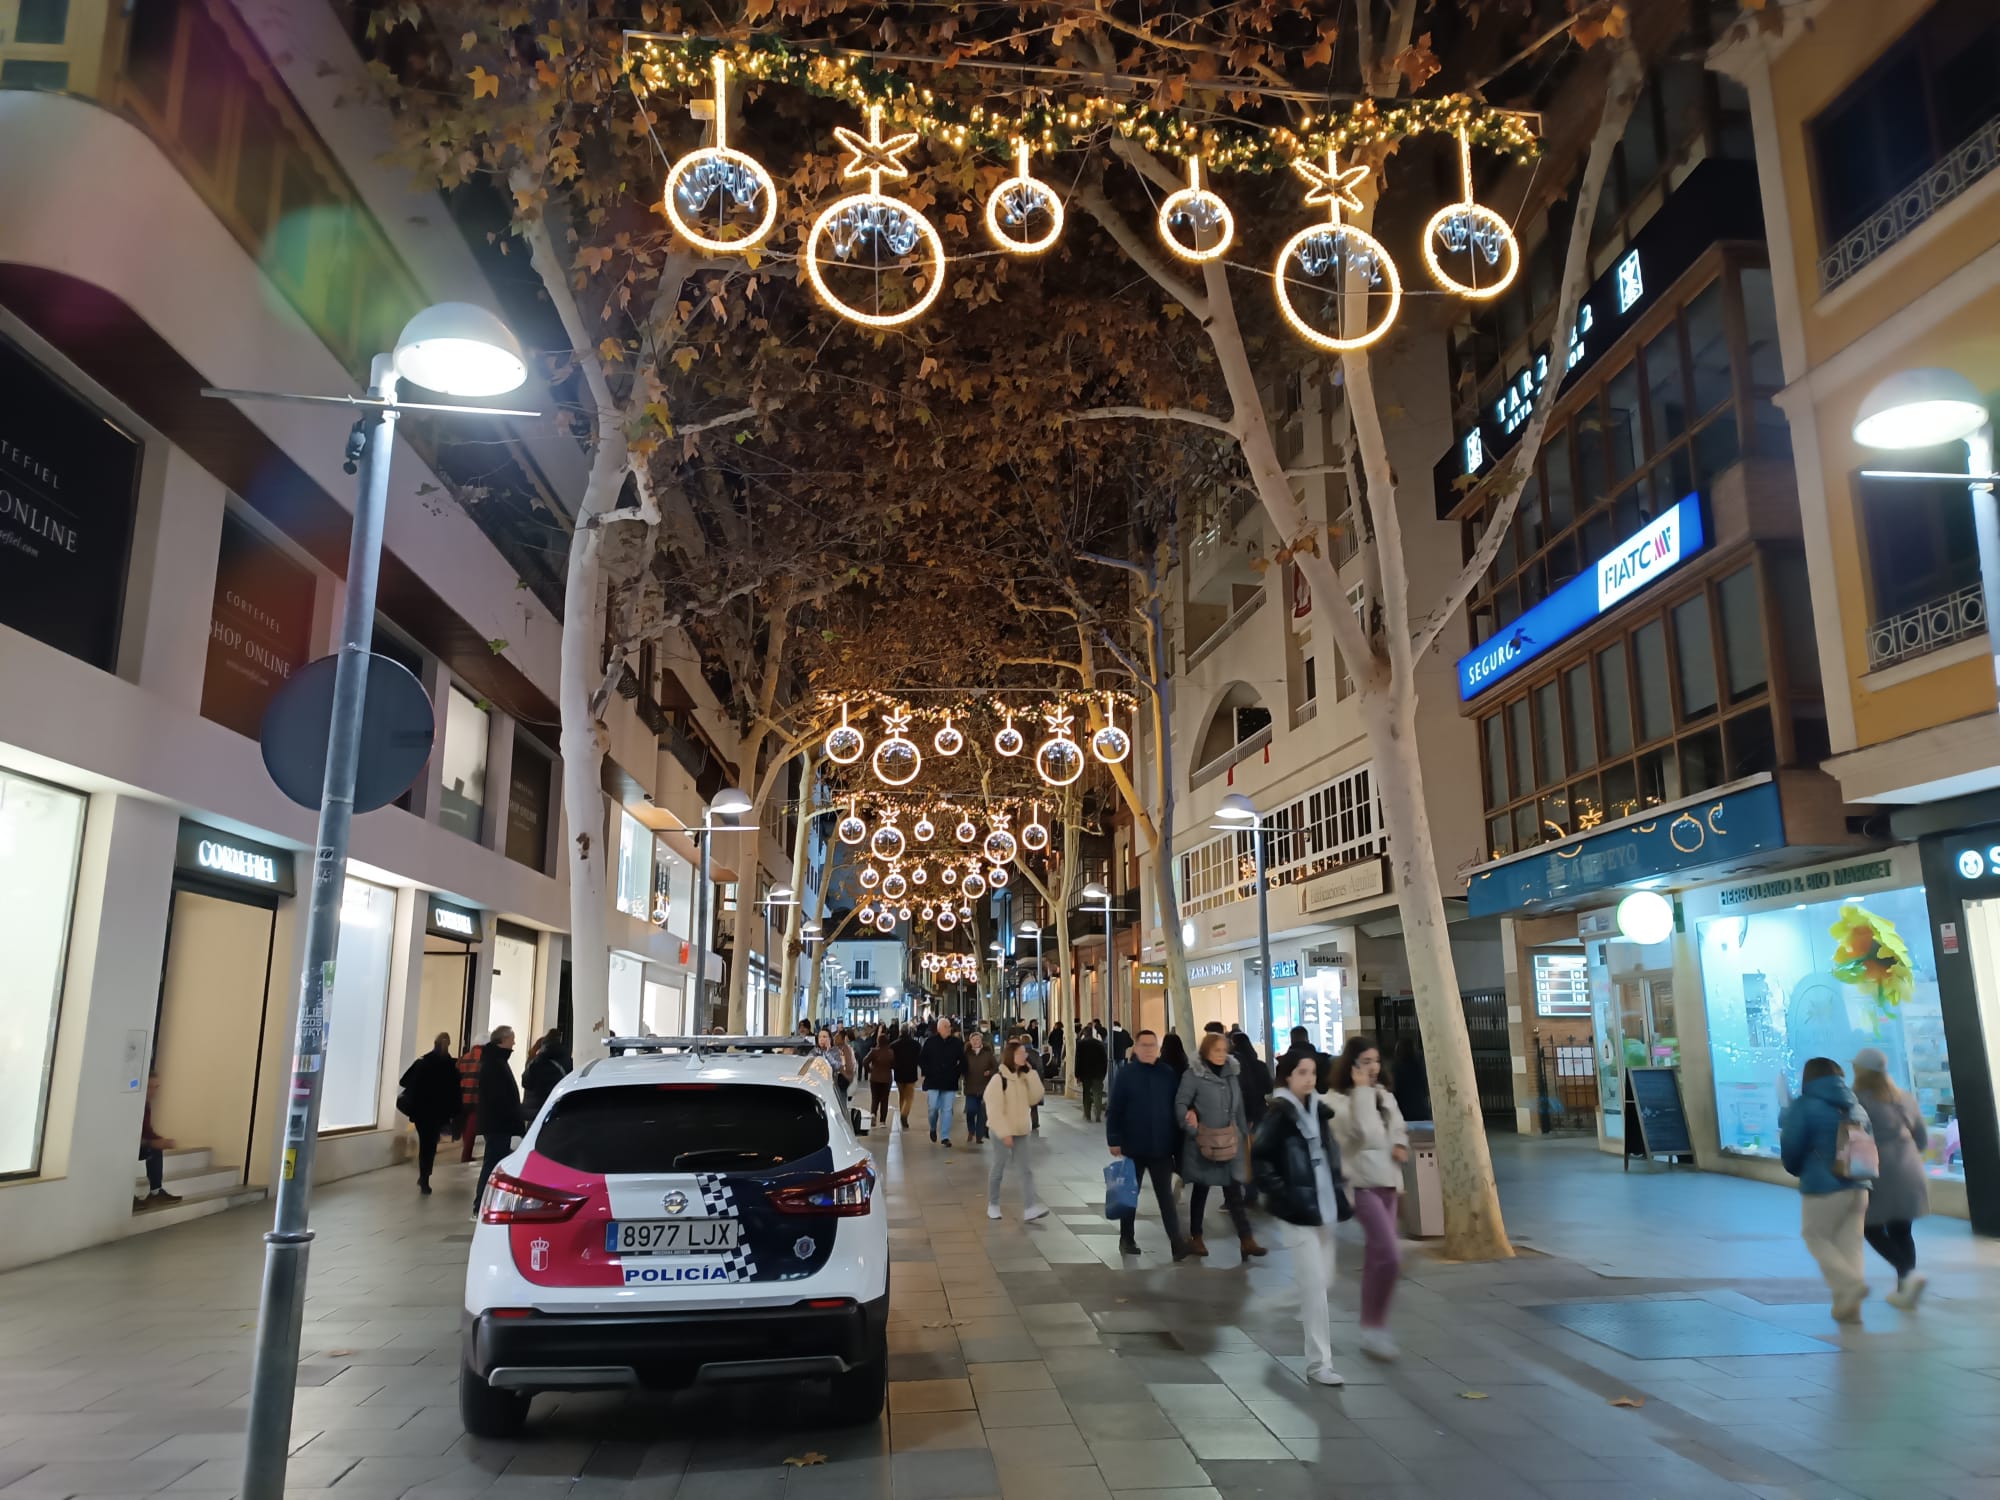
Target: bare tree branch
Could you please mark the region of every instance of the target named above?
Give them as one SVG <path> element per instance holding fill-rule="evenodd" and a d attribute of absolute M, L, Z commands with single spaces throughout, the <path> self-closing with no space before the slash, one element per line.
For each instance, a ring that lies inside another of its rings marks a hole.
<path fill-rule="evenodd" d="M 1071 419 L 1081 421 L 1124 419 L 1133 419 L 1183 422 L 1217 431 L 1233 438 L 1238 436 L 1236 428 L 1230 421 L 1194 409 L 1177 407 L 1158 409 L 1140 406 L 1121 405 L 1085 409 L 1070 414 Z"/>
<path fill-rule="evenodd" d="M 1154 282 L 1199 319 L 1206 321 L 1209 315 L 1207 298 L 1173 270 L 1155 250 L 1151 242 L 1137 232 L 1121 212 L 1110 203 L 1099 183 L 1085 183 L 1076 190 L 1072 200 L 1103 227 L 1130 259 L 1150 276 Z"/>

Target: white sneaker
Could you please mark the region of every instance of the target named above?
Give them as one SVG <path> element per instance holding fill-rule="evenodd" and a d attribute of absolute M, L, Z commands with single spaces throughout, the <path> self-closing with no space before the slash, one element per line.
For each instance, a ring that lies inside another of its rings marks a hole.
<path fill-rule="evenodd" d="M 1913 1275 L 1900 1282 L 1895 1290 L 1886 1295 L 1885 1300 L 1891 1306 L 1903 1310 L 1910 1310 L 1915 1308 L 1927 1284 L 1927 1279 L 1919 1275 Z"/>
<path fill-rule="evenodd" d="M 1307 1371 L 1310 1382 L 1323 1386 L 1336 1387 L 1344 1386 L 1344 1378 L 1329 1366 L 1316 1366 Z"/>
<path fill-rule="evenodd" d="M 987 1217 L 991 1220 L 999 1220 L 1003 1217 L 1001 1208 L 996 1204 L 989 1204 L 987 1211 Z"/>
<path fill-rule="evenodd" d="M 1024 1211 L 1023 1218 L 1024 1222 L 1033 1222 L 1046 1217 L 1050 1210 L 1044 1205 L 1038 1204 Z"/>
<path fill-rule="evenodd" d="M 1392 1334 L 1385 1328 L 1362 1328 L 1359 1335 L 1359 1347 L 1366 1356 L 1380 1362 L 1393 1362 L 1398 1356 L 1400 1351 Z"/>

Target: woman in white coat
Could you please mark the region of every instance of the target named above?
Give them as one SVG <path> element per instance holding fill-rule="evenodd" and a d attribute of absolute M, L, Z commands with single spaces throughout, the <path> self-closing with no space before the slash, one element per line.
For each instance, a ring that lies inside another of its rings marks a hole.
<path fill-rule="evenodd" d="M 1046 1216 L 1049 1210 L 1037 1201 L 1029 1156 L 1034 1111 L 1044 1100 L 1044 1088 L 1038 1072 L 1029 1063 L 1027 1041 L 1017 1035 L 1005 1044 L 1000 1064 L 985 1087 L 986 1127 L 990 1139 L 997 1140 L 1000 1148 L 992 1157 L 989 1174 L 988 1218 L 1001 1219 L 1000 1189 L 1009 1162 L 1018 1164 L 1024 1209 L 1023 1220 L 1031 1222 Z"/>
<path fill-rule="evenodd" d="M 1381 1054 L 1372 1037 L 1350 1036 L 1333 1068 L 1328 1103 L 1333 1110 L 1332 1131 L 1337 1143 L 1355 1216 L 1362 1224 L 1366 1243 L 1360 1302 L 1360 1347 L 1367 1356 L 1385 1362 L 1399 1353 L 1386 1321 L 1400 1272 L 1400 1250 L 1397 1229 L 1397 1202 L 1403 1179 L 1401 1167 L 1408 1157 L 1408 1130 L 1394 1095 L 1381 1083 Z"/>

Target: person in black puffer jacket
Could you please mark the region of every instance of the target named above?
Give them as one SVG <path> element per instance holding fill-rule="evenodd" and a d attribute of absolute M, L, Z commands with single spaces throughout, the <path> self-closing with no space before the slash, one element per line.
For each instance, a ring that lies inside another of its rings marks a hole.
<path fill-rule="evenodd" d="M 536 1116 L 557 1084 L 572 1070 L 560 1030 L 551 1030 L 537 1044 L 523 1074 L 522 1085 L 525 1113 L 531 1121 Z"/>
<path fill-rule="evenodd" d="M 1345 1383 L 1332 1367 L 1329 1295 L 1334 1271 L 1334 1227 L 1340 1218 L 1341 1161 L 1331 1130 L 1332 1111 L 1316 1097 L 1317 1059 L 1309 1052 L 1292 1058 L 1252 1145 L 1254 1176 L 1271 1212 L 1284 1222 L 1280 1235 L 1292 1255 L 1310 1380 L 1334 1387 Z"/>
<path fill-rule="evenodd" d="M 510 1026 L 496 1028 L 481 1055 L 477 1106 L 479 1125 L 485 1139 L 485 1157 L 475 1193 L 474 1208 L 478 1210 L 488 1180 L 501 1160 L 511 1153 L 514 1139 L 527 1129 L 520 1090 L 510 1063 L 516 1034 Z"/>
<path fill-rule="evenodd" d="M 419 1138 L 419 1191 L 429 1196 L 437 1149 L 443 1129 L 459 1111 L 461 1093 L 456 1060 L 452 1054 L 450 1033 L 438 1033 L 432 1051 L 414 1061 L 400 1078 L 398 1108 L 410 1118 Z"/>

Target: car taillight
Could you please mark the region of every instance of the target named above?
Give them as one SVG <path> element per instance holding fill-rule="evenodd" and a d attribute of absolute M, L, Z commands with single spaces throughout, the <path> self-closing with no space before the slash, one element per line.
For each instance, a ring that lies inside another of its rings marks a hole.
<path fill-rule="evenodd" d="M 536 1185 L 497 1172 L 490 1178 L 481 1209 L 481 1222 L 488 1224 L 499 1224 L 567 1221 L 587 1200 L 585 1196 Z"/>
<path fill-rule="evenodd" d="M 782 1213 L 840 1216 L 862 1216 L 868 1213 L 876 1175 L 871 1162 L 864 1161 L 839 1173 L 810 1180 L 771 1192 L 768 1201 L 773 1208 Z"/>

